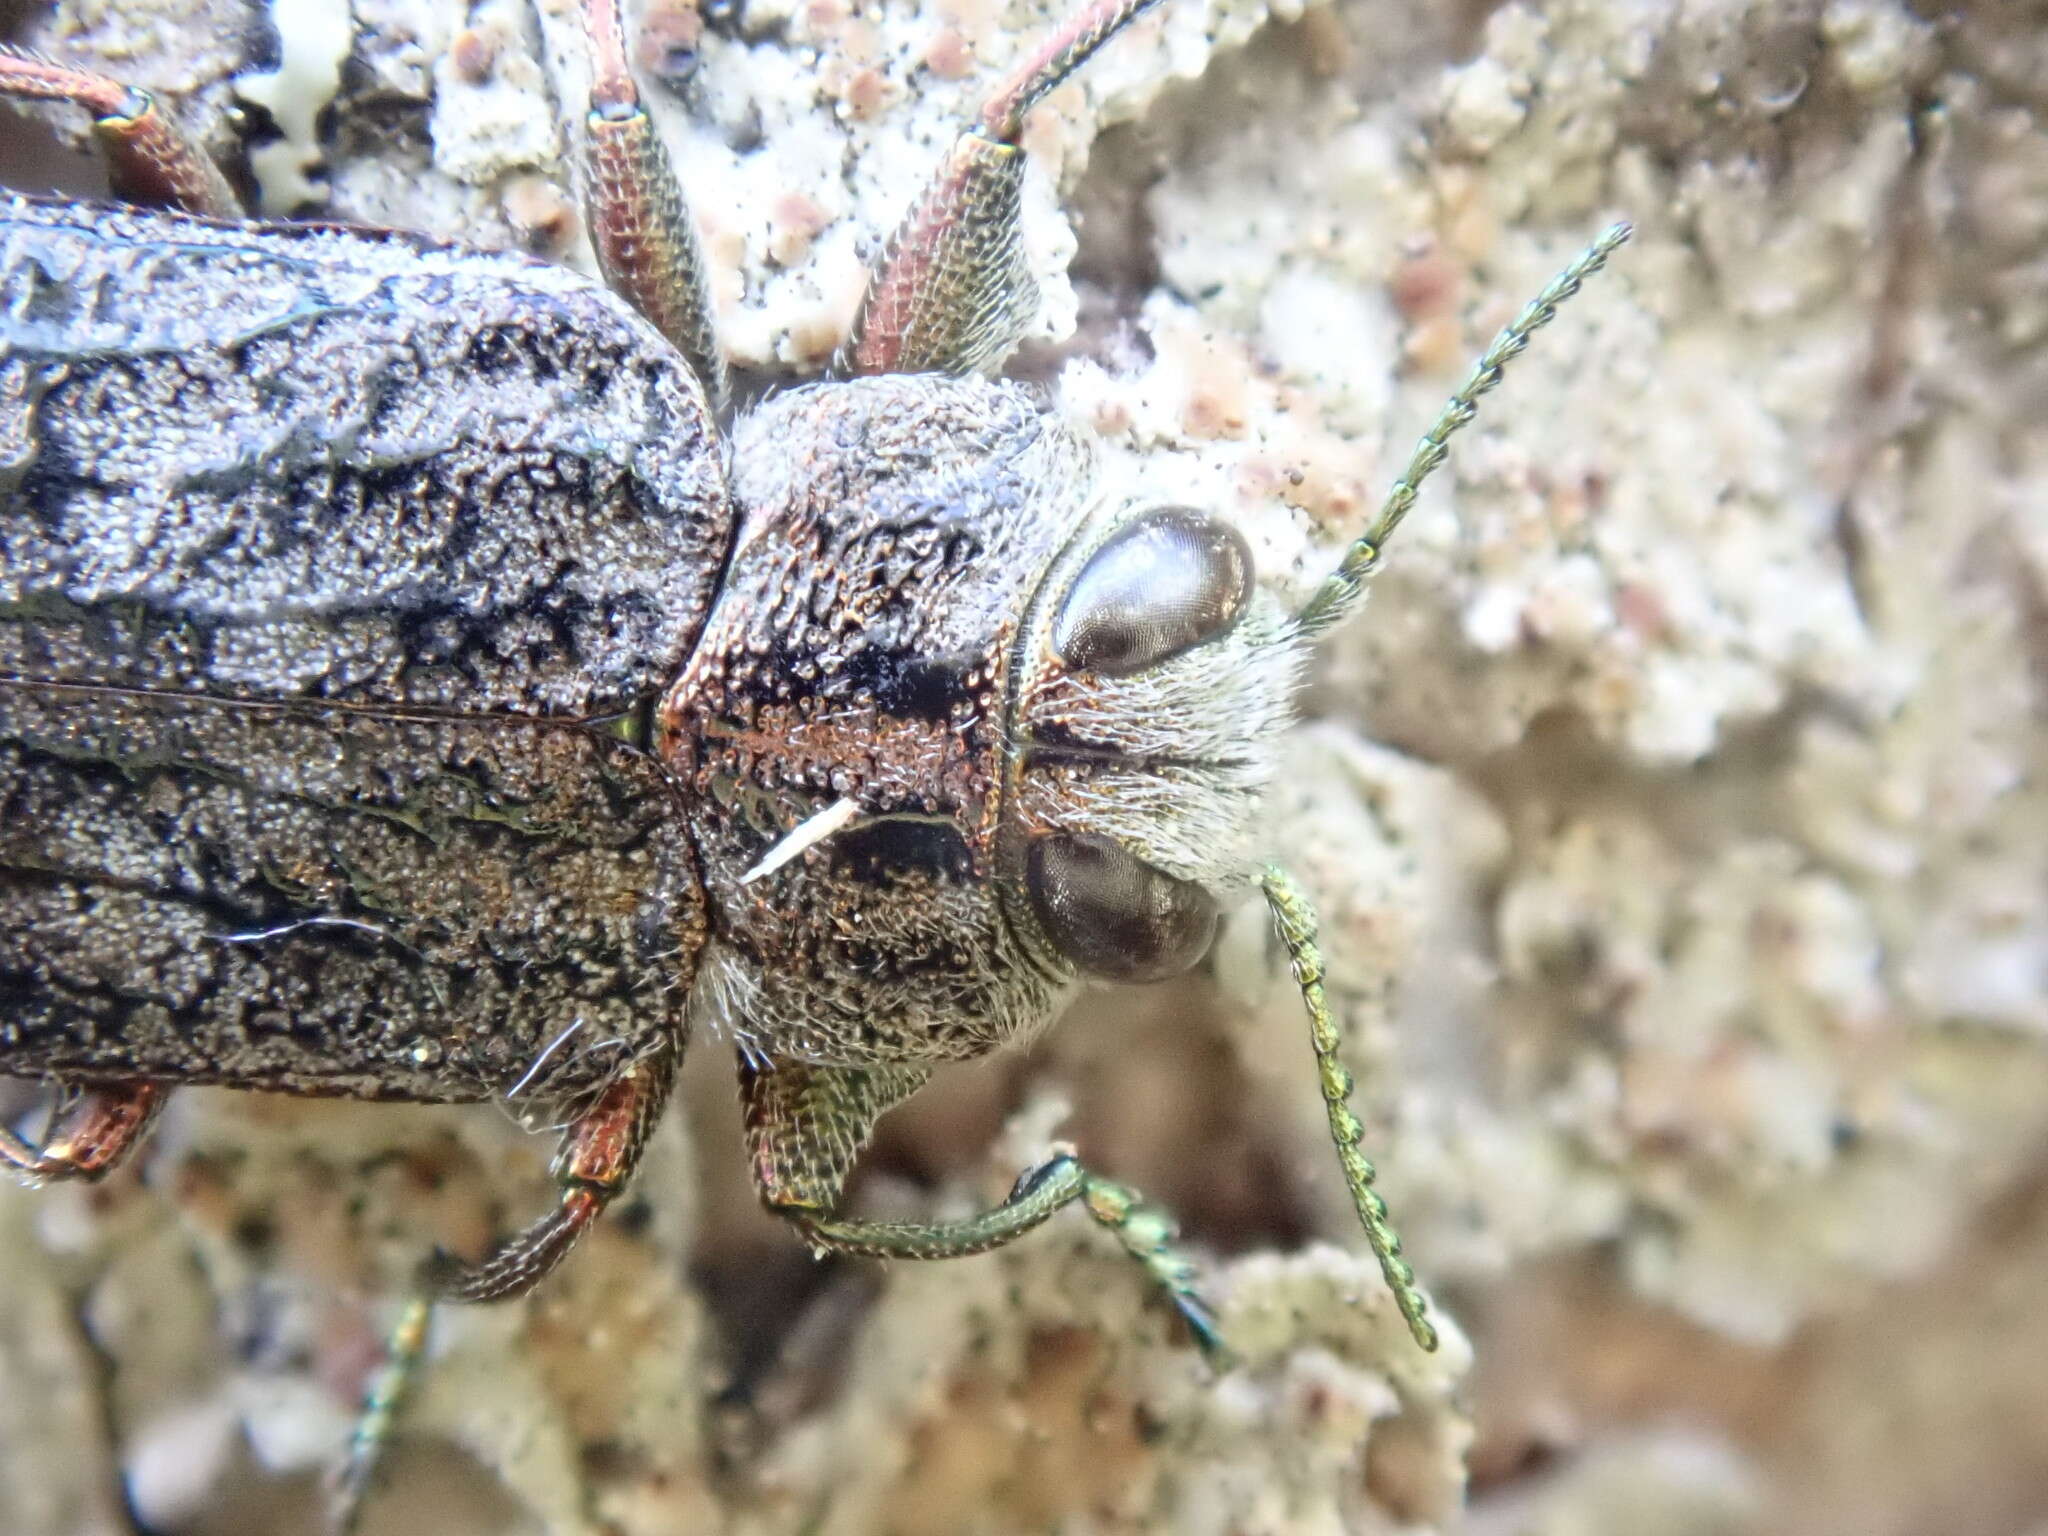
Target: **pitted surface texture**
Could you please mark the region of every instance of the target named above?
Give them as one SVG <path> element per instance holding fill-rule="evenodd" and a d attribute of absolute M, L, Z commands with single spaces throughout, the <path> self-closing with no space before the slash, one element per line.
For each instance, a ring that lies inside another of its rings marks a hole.
<path fill-rule="evenodd" d="M 257 233 L 169 215 L 87 210 L 0 200 L 0 294 L 10 342 L 0 357 L 0 489 L 12 510 L 0 529 L 0 673 L 230 694 L 589 716 L 623 708 L 671 681 L 701 623 L 730 532 L 721 467 L 699 389 L 670 349 L 618 301 L 572 273 L 516 257 L 461 255 L 416 237 L 319 228 Z"/>

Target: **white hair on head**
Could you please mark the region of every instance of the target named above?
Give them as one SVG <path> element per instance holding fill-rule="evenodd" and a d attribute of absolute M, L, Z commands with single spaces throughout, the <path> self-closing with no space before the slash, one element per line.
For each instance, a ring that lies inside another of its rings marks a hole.
<path fill-rule="evenodd" d="M 1251 881 L 1259 865 L 1261 802 L 1276 773 L 1279 741 L 1294 721 L 1293 702 L 1305 662 L 1305 648 L 1296 628 L 1271 595 L 1258 593 L 1230 632 L 1133 675 L 1118 677 L 1059 674 L 1036 687 L 1026 709 L 1033 720 L 1057 719 L 1062 736 L 1115 755 L 1096 762 L 1080 756 L 1035 764 L 1018 788 L 1028 816 L 1057 825 L 1063 832 L 1101 834 L 1163 873 L 1218 889 Z"/>

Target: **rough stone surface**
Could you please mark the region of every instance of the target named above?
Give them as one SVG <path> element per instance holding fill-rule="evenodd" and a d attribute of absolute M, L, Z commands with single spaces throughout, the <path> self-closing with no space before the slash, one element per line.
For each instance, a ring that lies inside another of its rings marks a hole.
<path fill-rule="evenodd" d="M 1492 1532 L 1987 1536 L 2037 1528 L 2048 1503 L 2048 1305 L 2048 774 L 2048 13 L 2035 3 L 1914 10 L 1890 0 L 1557 0 L 1492 7 L 1356 0 L 1309 8 L 1172 0 L 1032 119 L 1033 227 L 1047 321 L 1023 368 L 1161 498 L 1228 510 L 1279 590 L 1299 594 L 1332 561 L 1484 338 L 1608 219 L 1633 217 L 1637 240 L 1516 366 L 1403 529 L 1364 616 L 1324 646 L 1272 823 L 1273 846 L 1317 895 L 1387 1193 L 1452 1328 L 1438 1358 L 1413 1353 L 1361 1248 L 1326 1147 L 1297 1002 L 1250 913 L 1232 922 L 1206 972 L 1166 987 L 1090 997 L 1033 1055 L 951 1070 L 890 1119 L 859 1198 L 875 1214 L 966 1208 L 1059 1134 L 1181 1212 L 1244 1363 L 1213 1378 L 1078 1216 L 999 1255 L 925 1268 L 815 1267 L 751 1204 L 721 1046 L 700 1048 L 632 1206 L 531 1303 L 448 1315 L 371 1533 L 386 1532 Z M 21 1532 L 307 1530 L 404 1274 L 432 1242 L 468 1249 L 544 1200 L 546 1144 L 488 1110 L 398 1110 L 188 1093 L 137 1170 L 96 1191 L 0 1192 L 0 1528 Z M 842 338 L 872 252 L 984 82 L 1050 23 L 1042 0 L 757 0 L 733 10 L 651 0 L 637 60 L 701 211 L 730 349 L 755 383 L 815 370 Z M 356 0 L 357 39 L 325 126 L 332 214 L 586 258 L 566 177 L 580 67 L 567 5 Z M 160 89 L 219 147 L 233 79 L 277 66 L 255 16 L 227 0 L 71 0 L 25 25 L 26 41 Z"/>

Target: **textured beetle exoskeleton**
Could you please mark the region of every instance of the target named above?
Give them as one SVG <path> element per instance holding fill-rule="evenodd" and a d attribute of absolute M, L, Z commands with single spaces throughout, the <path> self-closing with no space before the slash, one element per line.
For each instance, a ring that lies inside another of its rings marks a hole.
<path fill-rule="evenodd" d="M 33 1179 L 99 1176 L 136 1142 L 171 1086 L 195 1083 L 376 1098 L 545 1104 L 565 1119 L 555 1207 L 481 1261 L 433 1260 L 432 1291 L 475 1301 L 519 1293 L 546 1275 L 629 1180 L 697 1022 L 736 1041 L 749 1151 L 763 1200 L 819 1251 L 934 1258 L 996 1247 L 1077 1202 L 1150 1273 L 1217 1359 L 1223 1341 L 1162 1216 L 1063 1152 L 1026 1173 L 997 1207 L 954 1222 L 867 1222 L 841 1210 L 846 1181 L 877 1120 L 947 1060 L 977 1057 L 1046 1024 L 1079 979 L 1154 980 L 1199 963 L 1229 898 L 1263 892 L 1300 985 L 1331 1130 L 1365 1232 L 1416 1342 L 1437 1340 L 1366 1161 L 1308 899 L 1257 848 L 1256 819 L 1309 638 L 1353 611 L 1386 540 L 1502 368 L 1627 233 L 1611 231 L 1505 330 L 1420 446 L 1385 510 L 1300 614 L 1258 586 L 1245 540 L 1208 512 L 1109 493 L 1089 441 L 1020 386 L 990 379 L 1034 317 L 1018 232 L 1024 114 L 1153 0 L 1093 0 L 993 91 L 879 259 L 835 379 L 757 402 L 721 430 L 727 388 L 700 243 L 631 72 L 617 0 L 581 0 L 594 64 L 582 166 L 596 254 L 615 292 L 540 262 L 395 233 L 234 221 L 227 184 L 146 96 L 89 73 L 0 49 L 0 94 L 69 101 L 92 112 L 132 209 L 0 196 L 0 1074 L 43 1078 L 82 1095 L 42 1147 L 0 1128 L 0 1157 Z M 349 1483 L 359 1493 L 402 1387 L 402 1369 L 377 1394 Z M 426 1310 L 411 1307 L 393 1348 L 401 1365 L 421 1350 Z"/>

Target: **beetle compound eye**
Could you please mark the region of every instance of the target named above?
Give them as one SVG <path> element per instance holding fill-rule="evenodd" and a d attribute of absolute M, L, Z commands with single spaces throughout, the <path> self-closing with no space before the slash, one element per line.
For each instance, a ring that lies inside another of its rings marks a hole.
<path fill-rule="evenodd" d="M 1058 658 L 1075 670 L 1119 677 L 1137 672 L 1229 631 L 1239 619 L 1251 594 L 1253 574 L 1251 554 L 1241 535 L 1224 523 L 1192 509 L 1174 507 L 1147 512 L 1120 530 L 1089 559 L 1066 596 L 1052 638 Z"/>
<path fill-rule="evenodd" d="M 1138 982 L 1158 980 L 1189 970 L 1209 949 L 1218 919 L 1215 901 L 1203 888 L 1152 869 L 1106 838 L 1055 833 L 1036 840 L 1029 853 L 1028 885 L 1036 914 L 1053 941 L 1072 962 L 1093 974 L 1116 980 Z"/>

